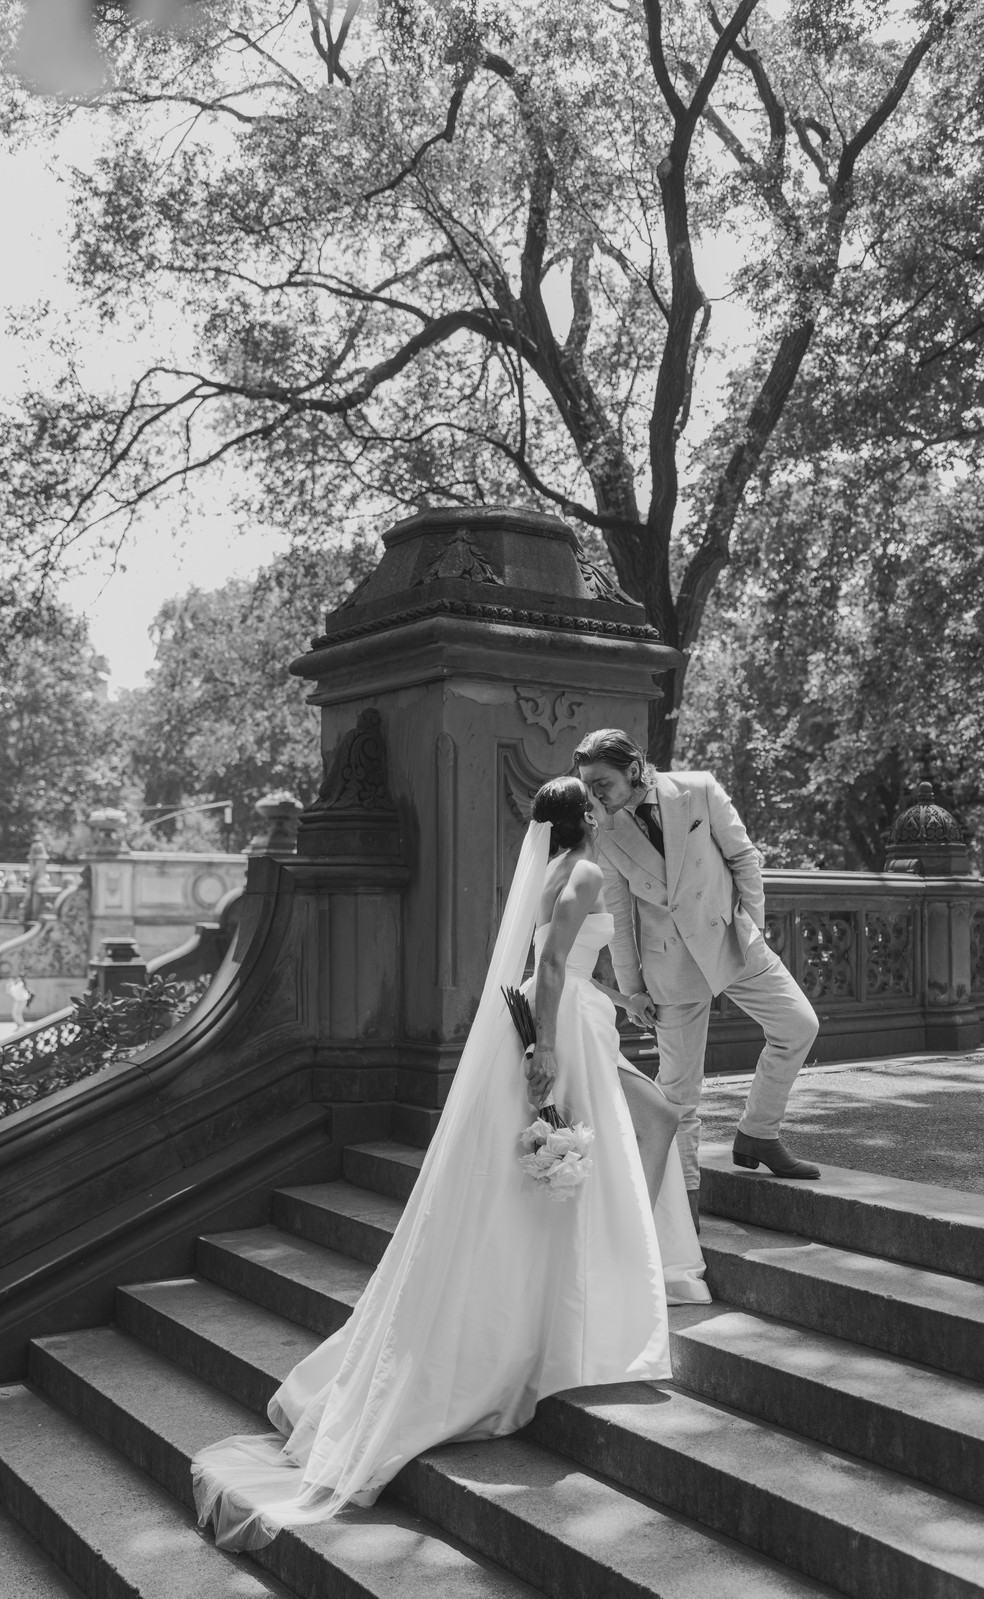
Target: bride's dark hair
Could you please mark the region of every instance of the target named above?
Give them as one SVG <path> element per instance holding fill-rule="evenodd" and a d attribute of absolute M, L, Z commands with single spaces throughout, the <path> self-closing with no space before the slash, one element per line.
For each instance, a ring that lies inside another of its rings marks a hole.
<path fill-rule="evenodd" d="M 566 849 L 575 848 L 583 842 L 586 835 L 584 819 L 590 805 L 590 796 L 584 784 L 577 777 L 565 776 L 550 780 L 538 790 L 533 799 L 531 813 L 534 821 L 551 823 L 550 856 Z"/>

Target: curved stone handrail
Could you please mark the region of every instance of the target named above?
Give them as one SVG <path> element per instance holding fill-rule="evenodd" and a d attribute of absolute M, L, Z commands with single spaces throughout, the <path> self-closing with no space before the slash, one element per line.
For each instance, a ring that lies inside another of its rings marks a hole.
<path fill-rule="evenodd" d="M 30 923 L 16 935 L 0 944 L 0 961 L 16 950 L 25 948 L 38 941 L 45 927 L 45 921 L 40 919 Z"/>
<path fill-rule="evenodd" d="M 394 958 L 376 936 L 354 1011 L 347 1001 L 333 1018 L 331 983 L 318 980 L 328 968 L 328 938 L 338 937 L 340 952 L 354 949 L 356 924 L 395 930 L 405 868 L 400 862 L 340 863 L 259 857 L 251 859 L 238 928 L 204 999 L 168 1033 L 97 1073 L 0 1120 L 0 1209 L 5 1221 L 0 1272 L 0 1373 L 21 1368 L 25 1336 L 66 1300 L 67 1285 L 100 1281 L 101 1262 L 138 1258 L 144 1215 L 159 1230 L 226 1181 L 250 1144 L 260 1171 L 267 1156 L 284 1170 L 302 1147 L 326 1175 L 341 1140 L 385 1136 L 394 1089 L 400 994 L 389 985 Z M 89 1317 L 111 1313 L 111 1298 L 83 1297 Z M 330 1140 L 314 1133 L 327 1113 L 318 1103 L 332 1103 Z"/>

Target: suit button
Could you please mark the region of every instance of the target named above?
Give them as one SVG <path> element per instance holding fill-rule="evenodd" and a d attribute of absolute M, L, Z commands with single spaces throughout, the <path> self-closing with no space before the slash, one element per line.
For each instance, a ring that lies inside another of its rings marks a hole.
<path fill-rule="evenodd" d="M 652 890 L 653 884 L 647 881 L 645 885 L 647 890 Z"/>
<path fill-rule="evenodd" d="M 715 927 L 718 925 L 718 919 L 713 919 L 711 925 Z"/>
<path fill-rule="evenodd" d="M 699 867 L 702 863 L 702 858 L 698 857 L 695 864 Z"/>
<path fill-rule="evenodd" d="M 696 895 L 697 899 L 702 898 L 702 891 L 697 891 Z"/>
<path fill-rule="evenodd" d="M 676 937 L 671 937 L 669 941 L 671 945 L 675 945 L 677 941 Z"/>
<path fill-rule="evenodd" d="M 671 912 L 675 912 L 678 908 L 678 904 L 674 902 L 669 908 Z"/>

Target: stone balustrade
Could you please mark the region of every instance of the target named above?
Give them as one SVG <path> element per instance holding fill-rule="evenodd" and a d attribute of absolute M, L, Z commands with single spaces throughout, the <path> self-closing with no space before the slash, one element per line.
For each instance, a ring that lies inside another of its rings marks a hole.
<path fill-rule="evenodd" d="M 822 1023 L 813 1058 L 824 1061 L 862 1059 L 899 1053 L 976 1048 L 984 1034 L 984 879 L 973 876 L 927 877 L 903 873 L 766 870 L 766 938 L 815 1006 Z M 761 1034 L 723 995 L 713 1006 L 708 1051 L 709 1070 L 753 1068 L 761 1045 Z"/>
<path fill-rule="evenodd" d="M 39 901 L 38 914 L 53 913 L 59 897 L 66 891 L 77 887 L 81 879 L 83 868 L 77 864 L 59 865 L 46 863 L 41 881 L 32 886 L 32 874 L 28 863 L 22 862 L 0 862 L 0 929 L 4 930 L 0 936 L 11 936 L 24 924 L 26 903 L 33 891 Z"/>

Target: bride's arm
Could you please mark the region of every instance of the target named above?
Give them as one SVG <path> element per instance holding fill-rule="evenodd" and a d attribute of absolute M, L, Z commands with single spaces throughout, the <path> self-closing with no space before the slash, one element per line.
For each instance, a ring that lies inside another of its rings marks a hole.
<path fill-rule="evenodd" d="M 617 1007 L 624 1009 L 630 1018 L 642 1026 L 653 1026 L 653 1002 L 646 991 L 630 996 L 592 977 L 592 985 L 609 999 Z"/>
<path fill-rule="evenodd" d="M 538 964 L 535 997 L 536 1028 L 537 1036 L 534 1053 L 527 1065 L 528 1093 L 533 1108 L 539 1108 L 548 1097 L 556 1072 L 555 1054 L 557 1017 L 565 981 L 567 959 L 576 937 L 586 917 L 596 904 L 602 881 L 601 868 L 588 861 L 581 861 L 576 864 L 567 883 L 557 898 Z"/>

